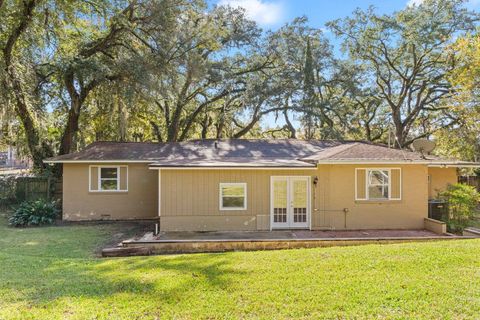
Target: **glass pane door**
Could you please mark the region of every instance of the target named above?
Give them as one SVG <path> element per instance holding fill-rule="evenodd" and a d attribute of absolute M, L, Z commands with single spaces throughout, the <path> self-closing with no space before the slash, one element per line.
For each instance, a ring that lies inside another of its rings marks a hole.
<path fill-rule="evenodd" d="M 288 226 L 287 216 L 288 206 L 288 180 L 285 178 L 275 178 L 273 181 L 273 191 L 272 189 L 273 195 L 273 224 L 277 226 L 283 227 Z"/>
<path fill-rule="evenodd" d="M 271 216 L 272 228 L 308 228 L 310 223 L 309 218 L 310 212 L 309 187 L 309 177 L 272 177 L 271 190 Z"/>
<path fill-rule="evenodd" d="M 308 178 L 294 178 L 290 178 L 291 190 L 291 212 L 292 210 L 291 219 L 291 226 L 298 227 L 307 227 L 308 225 L 307 213 L 308 209 Z"/>

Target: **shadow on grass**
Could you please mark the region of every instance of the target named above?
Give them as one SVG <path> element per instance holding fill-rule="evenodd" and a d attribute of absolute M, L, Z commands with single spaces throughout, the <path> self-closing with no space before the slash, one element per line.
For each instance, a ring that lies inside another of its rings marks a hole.
<path fill-rule="evenodd" d="M 57 259 L 26 257 L 18 257 L 11 259 L 0 253 L 0 263 L 5 264 L 0 271 L 0 289 L 15 292 L 22 292 L 21 300 L 35 304 L 45 304 L 57 299 L 81 297 L 92 298 L 103 298 L 118 294 L 154 294 L 164 303 L 173 304 L 187 296 L 190 289 L 195 286 L 200 286 L 210 290 L 224 291 L 231 286 L 232 274 L 241 275 L 244 271 L 234 269 L 230 261 L 222 255 L 196 256 L 145 257 L 102 260 L 64 259 Z M 6 265 L 2 260 L 7 260 Z"/>
<path fill-rule="evenodd" d="M 8 228 L 4 217 L 0 217 L 0 297 L 0 305 L 15 302 L 24 302 L 28 304 L 45 304 L 63 298 L 87 298 L 100 299 L 121 294 L 153 294 L 164 303 L 172 305 L 187 296 L 193 286 L 221 292 L 232 285 L 232 279 L 246 272 L 234 267 L 232 260 L 222 254 L 211 255 L 161 256 L 106 259 L 96 259 L 93 255 L 95 249 L 108 243 L 116 233 L 130 233 L 137 230 L 121 225 L 47 227 L 26 229 Z"/>

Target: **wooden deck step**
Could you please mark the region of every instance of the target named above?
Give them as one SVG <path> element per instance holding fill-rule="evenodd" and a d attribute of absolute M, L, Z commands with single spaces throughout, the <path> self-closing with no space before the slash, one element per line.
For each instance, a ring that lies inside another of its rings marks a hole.
<path fill-rule="evenodd" d="M 480 230 L 479 228 L 469 227 L 465 229 L 464 228 L 463 234 L 464 236 L 479 237 L 480 237 Z"/>
<path fill-rule="evenodd" d="M 106 248 L 102 250 L 102 256 L 105 257 L 115 257 L 136 256 L 146 256 L 151 254 L 152 253 L 152 249 L 148 247 L 142 246 L 138 246 L 140 247 L 122 247 Z"/>

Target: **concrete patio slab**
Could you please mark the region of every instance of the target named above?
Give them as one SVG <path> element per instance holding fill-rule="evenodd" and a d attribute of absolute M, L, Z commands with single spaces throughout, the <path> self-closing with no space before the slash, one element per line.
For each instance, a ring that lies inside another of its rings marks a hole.
<path fill-rule="evenodd" d="M 359 245 L 368 244 L 384 244 L 410 242 L 432 241 L 460 239 L 467 239 L 472 238 L 452 235 L 439 235 L 427 230 L 368 230 L 334 231 L 288 230 L 284 231 L 225 232 L 167 232 L 154 236 L 150 234 L 141 238 L 127 240 L 122 242 L 123 247 L 144 247 L 150 249 L 153 254 L 212 252 L 268 250 L 303 248 Z"/>
<path fill-rule="evenodd" d="M 439 236 L 433 232 L 426 230 L 356 230 L 340 231 L 298 230 L 275 230 L 273 231 L 254 231 L 206 232 L 163 232 L 156 236 L 151 241 L 165 240 L 169 241 L 180 240 L 188 240 L 192 241 L 199 240 L 267 240 L 312 239 L 327 239 L 350 238 L 383 238 L 398 237 L 402 238 L 407 237 L 426 237 Z"/>

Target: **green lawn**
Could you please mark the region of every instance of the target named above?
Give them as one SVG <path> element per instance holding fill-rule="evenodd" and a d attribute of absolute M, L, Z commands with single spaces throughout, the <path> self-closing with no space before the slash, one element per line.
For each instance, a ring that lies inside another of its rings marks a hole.
<path fill-rule="evenodd" d="M 98 246 L 110 240 L 112 235 L 120 230 L 115 225 L 53 227 L 24 229 L 6 228 L 5 220 L 0 217 L 0 319 L 20 318 L 45 319 L 138 319 L 175 318 L 179 319 L 202 318 L 314 318 L 373 318 L 478 319 L 480 310 L 480 240 L 470 240 L 394 245 L 373 245 L 354 247 L 255 252 L 248 252 L 103 259 L 94 257 L 94 253 Z"/>

